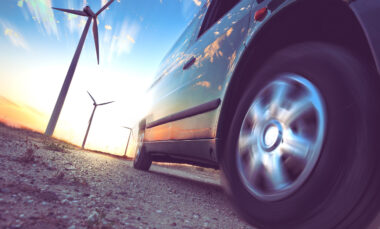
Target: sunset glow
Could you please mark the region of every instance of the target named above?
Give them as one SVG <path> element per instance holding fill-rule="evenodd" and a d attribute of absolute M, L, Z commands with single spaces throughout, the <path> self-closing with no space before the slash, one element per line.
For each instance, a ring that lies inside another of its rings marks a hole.
<path fill-rule="evenodd" d="M 83 50 L 53 137 L 66 140 L 77 145 L 81 145 L 93 107 L 88 91 L 94 96 L 98 103 L 114 100 L 115 103 L 97 108 L 86 146 L 88 148 L 123 155 L 130 131 L 121 126 L 132 127 L 149 108 L 150 101 L 145 94 L 152 81 L 161 60 L 201 6 L 201 1 L 173 0 L 151 0 L 131 1 L 121 0 L 115 2 L 99 16 L 98 21 L 100 48 L 100 65 L 97 65 L 94 43 L 91 30 L 87 36 Z M 86 18 L 52 10 L 52 6 L 56 7 L 81 10 L 85 5 L 90 5 L 95 12 L 108 1 L 102 0 L 65 1 L 51 0 L 6 0 L 1 2 L 0 13 L 0 84 L 0 120 L 14 126 L 30 128 L 40 132 L 44 132 L 83 29 Z"/>

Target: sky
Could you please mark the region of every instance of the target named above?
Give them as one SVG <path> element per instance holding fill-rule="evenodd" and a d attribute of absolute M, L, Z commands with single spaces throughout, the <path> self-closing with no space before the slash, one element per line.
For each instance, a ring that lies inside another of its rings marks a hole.
<path fill-rule="evenodd" d="M 149 99 L 145 95 L 159 67 L 160 62 L 201 7 L 202 0 L 117 0 L 98 17 L 100 52 L 100 65 L 97 64 L 92 29 L 89 30 L 69 91 L 54 133 L 54 137 L 65 140 L 77 145 L 81 145 L 93 107 L 88 91 L 92 94 L 98 103 L 116 101 L 111 104 L 97 108 L 87 141 L 86 148 L 117 154 L 123 154 L 126 147 L 129 131 L 121 126 L 132 127 L 143 115 L 149 107 Z M 1 0 L 0 7 L 0 120 L 14 126 L 29 128 L 43 133 L 46 127 L 84 27 L 87 18 L 53 10 L 52 7 L 80 10 L 87 5 L 96 13 L 108 0 Z"/>

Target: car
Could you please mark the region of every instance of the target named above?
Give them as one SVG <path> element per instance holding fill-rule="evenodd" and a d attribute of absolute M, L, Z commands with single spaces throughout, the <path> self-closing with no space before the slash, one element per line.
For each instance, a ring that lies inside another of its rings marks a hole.
<path fill-rule="evenodd" d="M 378 133 L 380 121 L 379 109 L 380 77 L 380 1 L 376 0 L 213 0 L 203 3 L 199 11 L 161 63 L 160 71 L 149 90 L 152 100 L 152 108 L 138 124 L 138 140 L 133 167 L 140 170 L 148 170 L 153 161 L 177 162 L 193 164 L 221 169 L 225 189 L 241 216 L 251 224 L 259 228 L 363 228 L 371 223 L 378 212 L 380 175 Z"/>

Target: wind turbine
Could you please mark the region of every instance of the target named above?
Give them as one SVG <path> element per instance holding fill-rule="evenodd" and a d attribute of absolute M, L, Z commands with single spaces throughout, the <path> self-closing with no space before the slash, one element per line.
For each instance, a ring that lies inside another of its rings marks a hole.
<path fill-rule="evenodd" d="M 45 132 L 45 135 L 51 136 L 53 133 L 55 128 L 61 111 L 68 91 L 70 85 L 82 50 L 84 43 L 86 37 L 92 20 L 93 20 L 93 27 L 92 27 L 94 38 L 96 50 L 98 65 L 99 63 L 99 44 L 98 37 L 97 16 L 109 6 L 115 0 L 110 0 L 96 13 L 93 12 L 89 6 L 84 7 L 82 11 L 66 9 L 56 8 L 53 7 L 53 9 L 77 15 L 82 16 L 88 17 L 84 30 L 82 34 L 78 45 L 71 63 L 66 76 L 52 114 Z"/>
<path fill-rule="evenodd" d="M 91 115 L 89 120 L 89 124 L 87 130 L 82 144 L 82 148 L 84 148 L 91 125 L 92 121 L 95 111 L 98 106 L 106 105 L 115 102 L 113 101 L 107 102 L 99 104 L 97 104 L 95 100 L 91 94 L 87 91 L 87 92 L 93 101 L 94 108 Z"/>

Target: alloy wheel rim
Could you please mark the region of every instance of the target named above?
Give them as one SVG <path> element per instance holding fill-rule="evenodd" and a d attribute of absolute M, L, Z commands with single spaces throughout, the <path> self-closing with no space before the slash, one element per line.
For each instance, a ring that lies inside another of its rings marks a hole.
<path fill-rule="evenodd" d="M 247 190 L 256 198 L 265 201 L 276 201 L 287 197 L 299 189 L 311 174 L 319 158 L 325 136 L 326 116 L 324 103 L 321 95 L 316 87 L 304 77 L 294 74 L 284 74 L 271 82 L 257 94 L 246 113 L 241 126 L 237 146 L 236 158 L 239 175 Z"/>

